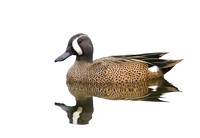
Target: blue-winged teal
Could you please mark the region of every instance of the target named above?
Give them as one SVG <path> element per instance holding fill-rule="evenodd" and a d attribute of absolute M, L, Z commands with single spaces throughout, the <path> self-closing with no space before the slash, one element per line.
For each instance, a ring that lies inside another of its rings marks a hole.
<path fill-rule="evenodd" d="M 141 54 L 135 55 L 131 55 L 111 56 L 98 59 L 93 61 L 93 47 L 92 43 L 90 39 L 87 35 L 81 33 L 73 36 L 69 41 L 68 46 L 65 52 L 55 60 L 55 62 L 64 60 L 72 55 L 76 55 L 76 60 L 72 67 L 68 70 L 67 77 L 67 81 L 81 82 L 88 83 L 112 83 L 133 82 L 144 81 L 160 77 L 173 68 L 173 67 L 182 60 L 168 60 L 160 59 L 160 57 L 167 53 L 162 52 Z M 156 69 L 157 70 L 151 70 Z"/>

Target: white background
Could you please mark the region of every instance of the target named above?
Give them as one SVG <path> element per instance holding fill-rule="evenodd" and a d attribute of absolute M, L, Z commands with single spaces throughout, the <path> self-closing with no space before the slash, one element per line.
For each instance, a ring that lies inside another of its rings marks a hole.
<path fill-rule="evenodd" d="M 44 137 L 53 138 L 57 137 L 61 138 L 72 137 L 138 137 L 170 138 L 177 137 L 190 137 L 195 138 L 200 137 L 199 130 L 200 126 L 199 99 L 199 69 L 200 23 L 200 4 L 198 0 L 122 0 L 103 0 L 99 1 L 89 0 L 36 0 L 32 1 L 28 0 L 1 0 L 0 5 L 0 80 L 1 85 L 0 90 L 0 137 L 5 138 L 17 137 L 26 138 Z M 88 35 L 92 39 L 94 47 L 94 59 L 110 55 L 131 54 L 135 54 L 151 52 L 171 52 L 163 58 L 176 59 L 185 59 L 166 75 L 166 78 L 181 90 L 181 93 L 172 93 L 164 95 L 164 100 L 170 101 L 166 103 L 138 102 L 128 101 L 112 101 L 96 98 L 94 98 L 94 113 L 89 125 L 81 126 L 69 124 L 66 113 L 54 105 L 54 102 L 63 102 L 69 105 L 75 105 L 75 100 L 69 93 L 65 83 L 65 76 L 68 69 L 74 62 L 75 57 L 71 57 L 62 63 L 54 63 L 54 59 L 65 51 L 68 41 L 72 35 L 82 32 Z"/>

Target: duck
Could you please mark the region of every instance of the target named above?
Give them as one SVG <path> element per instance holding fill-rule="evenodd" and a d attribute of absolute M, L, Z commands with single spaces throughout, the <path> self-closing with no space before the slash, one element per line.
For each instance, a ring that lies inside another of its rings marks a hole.
<path fill-rule="evenodd" d="M 142 81 L 146 81 L 162 77 L 169 71 L 178 63 L 182 61 L 182 59 L 178 60 L 171 60 L 161 59 L 162 56 L 169 52 L 159 52 L 139 54 L 127 55 L 120 55 L 104 57 L 99 59 L 93 60 L 93 45 L 91 40 L 88 35 L 82 33 L 78 33 L 80 34 L 73 35 L 70 39 L 67 47 L 64 53 L 55 59 L 55 62 L 63 61 L 69 57 L 75 54 L 76 59 L 73 65 L 69 69 L 66 76 L 66 80 L 69 82 L 92 83 L 126 83 L 124 82 L 133 83 Z"/>

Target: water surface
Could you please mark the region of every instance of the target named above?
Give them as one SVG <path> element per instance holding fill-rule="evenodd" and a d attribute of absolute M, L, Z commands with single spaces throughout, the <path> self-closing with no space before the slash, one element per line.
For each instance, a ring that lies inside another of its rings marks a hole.
<path fill-rule="evenodd" d="M 56 103 L 54 104 L 60 107 L 65 111 L 66 111 L 70 123 L 75 124 L 89 124 L 89 122 L 92 118 L 93 112 L 94 112 L 93 97 L 98 97 L 104 99 L 120 101 L 122 100 L 137 101 L 141 101 L 162 102 L 167 102 L 161 99 L 163 94 L 171 92 L 180 92 L 178 88 L 174 86 L 165 79 L 163 78 L 158 78 L 160 79 L 156 79 L 142 82 L 130 83 L 114 83 L 102 84 L 96 83 L 98 84 L 92 84 L 73 82 L 67 82 L 68 89 L 70 93 L 74 96 L 76 101 L 76 105 L 72 106 L 69 106 L 62 103 Z M 110 114 L 113 112 L 111 111 L 106 114 Z"/>

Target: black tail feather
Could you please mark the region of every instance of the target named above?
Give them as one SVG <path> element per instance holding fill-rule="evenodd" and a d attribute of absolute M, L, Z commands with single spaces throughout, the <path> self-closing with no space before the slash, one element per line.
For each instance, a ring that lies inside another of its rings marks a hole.
<path fill-rule="evenodd" d="M 175 65 L 182 61 L 182 59 L 180 60 L 167 60 L 163 62 L 155 63 L 155 65 L 157 65 L 162 73 L 164 74 L 171 70 Z"/>
<path fill-rule="evenodd" d="M 155 53 L 148 53 L 133 55 L 126 55 L 112 56 L 113 57 L 119 58 L 134 59 L 140 59 L 155 58 L 159 58 L 168 53 L 169 52 L 157 52 Z"/>

